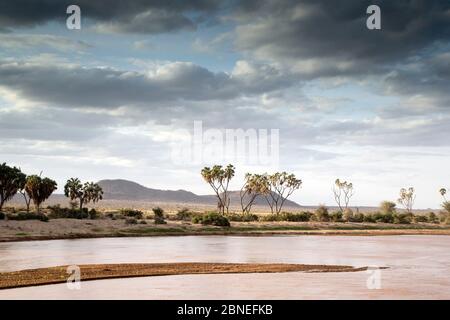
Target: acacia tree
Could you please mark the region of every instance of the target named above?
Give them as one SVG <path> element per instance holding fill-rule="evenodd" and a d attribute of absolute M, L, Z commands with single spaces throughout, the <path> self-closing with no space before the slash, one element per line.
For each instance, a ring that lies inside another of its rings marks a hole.
<path fill-rule="evenodd" d="M 57 188 L 57 184 L 54 180 L 47 178 L 42 178 L 37 175 L 31 175 L 26 179 L 26 183 L 24 187 L 25 191 L 33 202 L 35 206 L 37 213 L 40 213 L 40 205 L 51 196 L 51 195 Z"/>
<path fill-rule="evenodd" d="M 218 199 L 218 209 L 219 213 L 223 214 L 228 213 L 230 201 L 228 193 L 228 189 L 229 183 L 235 173 L 235 167 L 230 164 L 224 168 L 220 165 L 214 165 L 212 168 L 206 167 L 201 170 L 201 174 L 204 180 L 211 186 L 215 193 Z"/>
<path fill-rule="evenodd" d="M 20 169 L 15 167 L 11 167 L 4 163 L 0 165 L 0 211 L 2 210 L 4 203 L 10 200 L 20 189 L 24 182 L 26 175 L 22 173 Z"/>
<path fill-rule="evenodd" d="M 66 197 L 69 197 L 71 201 L 78 200 L 79 202 L 79 210 L 82 211 L 83 209 L 83 205 L 91 202 L 95 203 L 103 199 L 103 191 L 101 187 L 96 183 L 91 182 L 87 182 L 83 184 L 81 182 L 78 178 L 70 178 L 66 183 L 64 187 L 64 192 Z"/>
<path fill-rule="evenodd" d="M 414 203 L 416 197 L 414 188 L 412 187 L 407 188 L 409 189 L 403 188 L 400 191 L 400 196 L 397 201 L 400 204 L 404 206 L 408 213 L 411 213 Z"/>
<path fill-rule="evenodd" d="M 345 212 L 347 209 L 351 198 L 354 194 L 353 184 L 350 182 L 345 181 L 341 182 L 340 179 L 336 179 L 333 188 L 334 197 L 337 204 L 338 205 L 341 212 Z"/>
<path fill-rule="evenodd" d="M 243 186 L 240 191 L 240 197 L 242 212 L 244 214 L 249 214 L 256 198 L 261 195 L 267 195 L 270 189 L 267 182 L 265 175 L 247 173 L 245 176 L 245 182 Z"/>
<path fill-rule="evenodd" d="M 296 178 L 294 174 L 289 174 L 286 172 L 278 172 L 271 175 L 265 175 L 261 182 L 267 184 L 268 191 L 265 196 L 266 200 L 268 204 L 271 209 L 272 215 L 274 212 L 278 215 L 281 211 L 284 204 L 288 197 L 296 190 L 300 188 L 302 184 L 302 180 Z"/>

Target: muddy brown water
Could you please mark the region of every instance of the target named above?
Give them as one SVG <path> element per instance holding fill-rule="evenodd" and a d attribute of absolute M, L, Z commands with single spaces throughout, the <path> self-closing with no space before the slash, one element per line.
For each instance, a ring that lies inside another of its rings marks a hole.
<path fill-rule="evenodd" d="M 142 238 L 112 238 L 40 241 L 0 243 L 0 272 L 61 265 L 102 263 L 189 262 L 291 263 L 349 265 L 356 266 L 372 266 L 373 270 L 366 272 L 332 273 L 297 273 L 204 275 L 188 275 L 117 279 L 81 282 L 81 290 L 69 290 L 66 284 L 49 285 L 36 287 L 0 290 L 0 299 L 27 299 L 31 298 L 48 299 L 230 299 L 450 299 L 450 236 L 305 236 L 246 237 L 220 236 L 156 237 Z M 389 267 L 378 271 L 376 267 Z"/>

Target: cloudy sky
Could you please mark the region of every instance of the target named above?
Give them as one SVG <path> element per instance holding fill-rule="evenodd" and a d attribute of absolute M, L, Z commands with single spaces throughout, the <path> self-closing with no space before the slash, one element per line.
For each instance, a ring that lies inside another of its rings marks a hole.
<path fill-rule="evenodd" d="M 437 208 L 441 199 L 437 191 L 441 186 L 450 187 L 450 3 L 446 0 L 347 1 L 343 2 L 310 0 L 214 1 L 151 0 L 113 1 L 18 0 L 0 2 L 0 161 L 19 166 L 27 173 L 40 173 L 52 177 L 62 186 L 68 177 L 78 177 L 86 181 L 122 177 L 154 188 L 185 189 L 200 193 L 211 193 L 198 173 L 203 166 L 223 162 L 223 158 L 204 158 L 202 164 L 185 159 L 174 162 L 172 149 L 187 138 L 177 133 L 181 129 L 192 132 L 194 121 L 202 121 L 204 129 L 279 129 L 279 169 L 294 172 L 305 184 L 292 198 L 304 205 L 333 204 L 331 189 L 335 178 L 351 180 L 355 186 L 354 205 L 376 205 L 383 200 L 395 200 L 401 187 L 415 186 L 417 193 L 417 208 Z M 232 188 L 240 188 L 245 171 L 263 172 L 277 169 L 237 161 L 237 173 Z M 372 3 L 381 7 L 382 30 L 366 29 L 366 9 Z M 81 30 L 69 30 L 66 26 L 66 7 L 75 3 L 81 7 Z"/>

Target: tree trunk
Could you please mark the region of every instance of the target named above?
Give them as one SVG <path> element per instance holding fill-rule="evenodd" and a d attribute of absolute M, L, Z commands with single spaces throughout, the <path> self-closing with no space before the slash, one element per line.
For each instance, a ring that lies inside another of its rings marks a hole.
<path fill-rule="evenodd" d="M 28 213 L 29 213 L 31 199 L 27 199 L 26 194 L 24 193 L 21 194 L 23 195 L 26 205 L 27 214 Z"/>

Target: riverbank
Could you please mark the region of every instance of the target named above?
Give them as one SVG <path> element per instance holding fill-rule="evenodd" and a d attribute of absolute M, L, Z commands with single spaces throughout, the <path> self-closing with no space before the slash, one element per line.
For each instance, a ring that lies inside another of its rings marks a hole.
<path fill-rule="evenodd" d="M 106 279 L 138 277 L 178 275 L 208 274 L 267 273 L 300 272 L 320 273 L 325 272 L 354 272 L 367 270 L 367 267 L 361 267 L 357 268 L 350 266 L 328 265 L 281 264 L 255 264 L 233 263 L 152 263 L 150 264 L 111 264 L 79 265 L 82 282 L 83 281 Z M 6 289 L 42 285 L 62 283 L 66 282 L 69 275 L 67 271 L 68 266 L 58 266 L 56 267 L 42 268 L 0 273 L 0 289 Z"/>
<path fill-rule="evenodd" d="M 0 221 L 0 242 L 38 240 L 69 239 L 113 237 L 167 236 L 210 235 L 260 236 L 281 235 L 355 235 L 359 236 L 394 235 L 450 235 L 450 226 L 424 223 L 420 224 L 411 224 L 357 223 L 293 222 L 232 222 L 230 228 L 208 226 L 182 221 L 170 221 L 163 225 L 155 225 L 152 220 L 145 220 L 145 224 L 140 223 L 131 225 L 124 220 L 99 219 L 95 220 L 61 219 L 55 219 L 47 222 L 33 220 L 21 221 Z"/>

